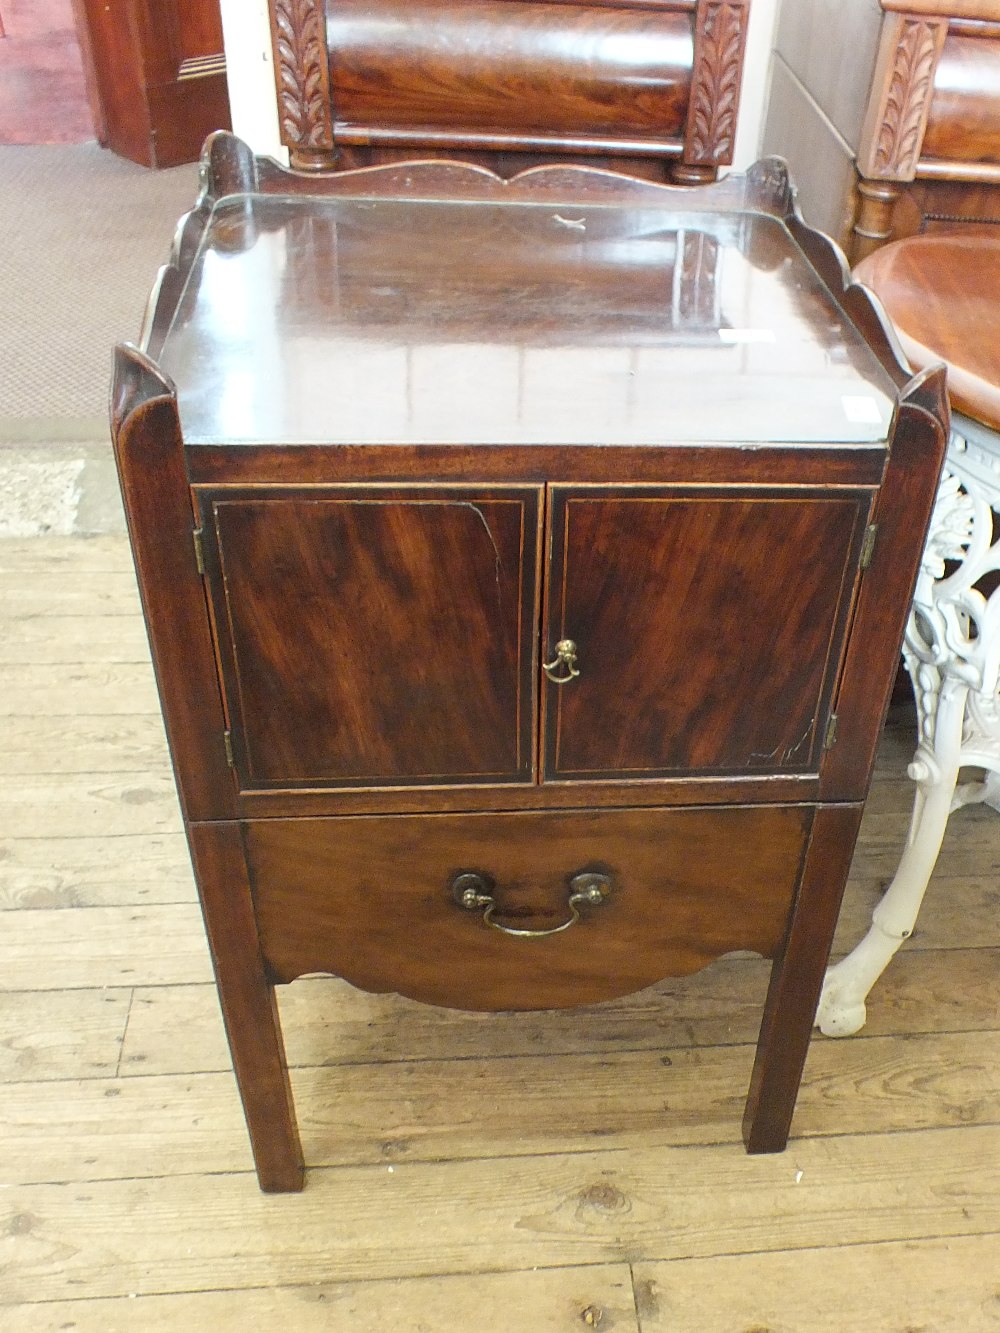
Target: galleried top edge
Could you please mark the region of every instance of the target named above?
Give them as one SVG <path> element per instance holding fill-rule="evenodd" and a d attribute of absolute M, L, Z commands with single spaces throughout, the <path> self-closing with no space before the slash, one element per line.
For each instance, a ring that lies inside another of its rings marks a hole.
<path fill-rule="evenodd" d="M 285 170 L 224 132 L 205 143 L 200 201 L 179 225 L 171 258 L 151 297 L 139 346 L 176 394 L 186 444 L 588 444 L 653 446 L 695 442 L 865 445 L 887 442 L 898 403 L 917 387 L 879 307 L 851 278 L 840 250 L 801 221 L 784 162 L 769 158 L 709 186 L 679 187 L 579 165 L 536 166 L 507 180 L 478 165 L 422 160 L 323 175 Z"/>

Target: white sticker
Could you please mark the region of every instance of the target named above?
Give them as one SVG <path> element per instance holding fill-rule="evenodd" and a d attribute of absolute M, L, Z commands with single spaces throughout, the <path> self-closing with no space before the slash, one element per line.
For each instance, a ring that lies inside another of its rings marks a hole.
<path fill-rule="evenodd" d="M 776 341 L 776 336 L 774 330 L 767 328 L 720 328 L 718 332 L 720 341 L 731 344 L 742 343 L 772 343 Z"/>
<path fill-rule="evenodd" d="M 842 401 L 843 409 L 848 420 L 853 423 L 866 423 L 877 424 L 881 422 L 882 416 L 877 400 L 867 395 L 842 395 Z"/>

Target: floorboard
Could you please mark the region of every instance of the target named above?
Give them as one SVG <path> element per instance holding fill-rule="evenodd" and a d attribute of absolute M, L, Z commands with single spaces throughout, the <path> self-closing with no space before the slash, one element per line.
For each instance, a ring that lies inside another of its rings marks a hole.
<path fill-rule="evenodd" d="M 576 1333 L 598 1327 L 617 1333 L 639 1333 L 628 1265 L 616 1264 L 396 1280 L 384 1282 L 320 1283 L 303 1286 L 184 1293 L 175 1295 L 57 1302 L 23 1307 L 4 1328 L 11 1333 L 175 1333 L 179 1330 L 211 1329 L 215 1333 L 244 1333 L 251 1327 L 286 1329 L 291 1333 L 328 1333 L 335 1329 L 356 1333 L 427 1333 L 431 1330 L 544 1330 L 548 1333 Z"/>
<path fill-rule="evenodd" d="M 87 907 L 125 907 L 151 902 L 194 902 L 196 895 L 185 837 L 180 829 L 160 834 L 120 834 L 116 836 L 66 836 L 44 835 L 0 838 L 0 910 Z"/>
<path fill-rule="evenodd" d="M 310 1067 L 292 1072 L 306 1159 L 312 1165 L 362 1165 L 550 1155 L 594 1150 L 731 1144 L 735 1141 L 753 1058 L 753 1045 L 594 1055 L 543 1056 Z M 248 1170 L 251 1165 L 233 1077 L 227 1072 L 0 1084 L 0 1114 L 9 1179 L 23 1184 Z M 1000 1032 L 906 1038 L 863 1038 L 841 1047 L 820 1041 L 811 1051 L 793 1126 L 795 1139 L 1000 1123 Z"/>
<path fill-rule="evenodd" d="M 280 1005 L 310 1174 L 302 1196 L 261 1196 L 252 1171 L 166 753 L 127 547 L 119 538 L 0 541 L 0 1205 L 0 1327 L 6 1333 L 271 1327 L 405 1333 L 475 1329 L 554 1333 L 592 1327 L 624 1333 L 825 1333 L 831 1327 L 885 1333 L 1000 1330 L 1000 820 L 986 808 L 964 810 L 952 820 L 919 927 L 872 994 L 867 1027 L 856 1039 L 813 1041 L 787 1153 L 747 1159 L 738 1127 L 769 965 L 734 955 L 693 976 L 578 1012 L 484 1015 L 432 1009 L 392 995 L 366 995 L 330 978 L 307 978 L 281 990 Z M 907 828 L 912 721 L 896 709 L 884 738 L 835 943 L 837 954 L 856 943 L 895 868 Z"/>
<path fill-rule="evenodd" d="M 660 1260 L 997 1233 L 1000 1229 L 1000 1126 L 795 1140 L 784 1155 L 748 1158 L 739 1142 L 693 1148 L 660 1147 L 524 1157 L 313 1169 L 302 1195 L 260 1195 L 253 1175 L 231 1172 L 64 1184 L 11 1185 L 0 1200 L 0 1234 L 6 1235 L 4 1285 L 9 1302 L 295 1284 L 312 1281 L 381 1279 L 599 1263 Z"/>
<path fill-rule="evenodd" d="M 831 1329 L 863 1330 L 867 1333 L 983 1333 L 1000 1328 L 1000 1234 L 886 1243 L 635 1266 L 634 1273 L 642 1333 L 675 1333 L 678 1329 L 781 1333 L 830 1333 Z"/>

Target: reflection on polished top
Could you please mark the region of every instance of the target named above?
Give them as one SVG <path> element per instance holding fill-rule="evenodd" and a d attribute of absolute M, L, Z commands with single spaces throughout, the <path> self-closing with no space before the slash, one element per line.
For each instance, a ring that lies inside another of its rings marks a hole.
<path fill-rule="evenodd" d="M 778 219 L 764 214 L 673 212 L 650 206 L 555 207 L 549 203 L 484 203 L 238 196 L 217 203 L 158 361 L 176 383 L 186 443 L 538 443 L 652 445 L 700 441 L 859 444 L 886 440 L 896 395 L 890 380 Z"/>

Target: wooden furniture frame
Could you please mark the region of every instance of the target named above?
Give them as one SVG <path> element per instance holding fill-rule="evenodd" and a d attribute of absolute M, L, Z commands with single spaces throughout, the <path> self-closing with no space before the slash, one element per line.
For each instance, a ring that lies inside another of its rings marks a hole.
<path fill-rule="evenodd" d="M 751 0 L 423 0 L 403 5 L 400 0 L 270 0 L 281 138 L 296 169 L 320 171 L 377 164 L 408 157 L 455 156 L 479 161 L 506 175 L 537 162 L 568 159 L 623 163 L 629 169 L 686 184 L 714 180 L 719 166 L 732 162 Z M 636 50 L 643 51 L 643 69 L 635 68 Z"/>
<path fill-rule="evenodd" d="M 887 241 L 933 227 L 973 222 L 1000 222 L 1000 3 L 996 0 L 880 0 L 885 12 L 872 87 L 857 157 L 859 199 L 851 252 L 855 263 Z"/>
<path fill-rule="evenodd" d="M 840 252 L 801 222 L 780 162 L 693 192 L 583 167 L 539 167 L 508 181 L 478 167 L 438 162 L 317 175 L 283 171 L 225 134 L 205 146 L 202 199 L 182 224 L 151 301 L 140 345 L 117 350 L 112 430 L 156 673 L 226 1024 L 262 1189 L 300 1189 L 303 1167 L 275 1002 L 275 986 L 309 971 L 332 971 L 363 987 L 466 1008 L 547 1008 L 594 1002 L 694 971 L 732 949 L 750 948 L 774 960 L 743 1126 L 749 1152 L 784 1148 L 941 464 L 947 416 L 940 368 L 911 376 L 866 290 L 851 284 Z M 387 395 L 384 346 L 411 368 L 406 393 Z M 487 368 L 463 398 L 453 367 Z M 777 388 L 799 356 L 805 392 Z M 352 361 L 343 392 L 333 390 L 337 350 Z M 537 354 L 545 368 L 536 393 L 522 376 Z M 590 357 L 592 388 L 572 370 Z M 506 366 L 522 387 L 501 389 Z M 412 404 L 431 403 L 422 427 Z"/>
<path fill-rule="evenodd" d="M 141 0 L 74 0 L 95 108 L 95 120 L 99 140 L 116 153 L 148 167 L 163 168 L 197 160 L 203 141 L 210 132 L 230 129 L 230 112 L 222 29 L 218 0 L 173 0 L 167 4 Z"/>

